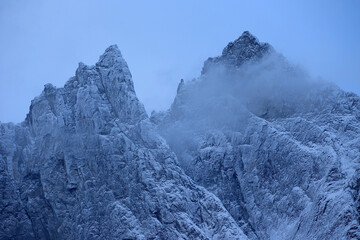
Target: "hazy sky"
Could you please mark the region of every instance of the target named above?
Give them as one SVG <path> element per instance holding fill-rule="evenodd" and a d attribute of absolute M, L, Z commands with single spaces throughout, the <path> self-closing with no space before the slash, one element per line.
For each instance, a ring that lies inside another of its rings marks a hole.
<path fill-rule="evenodd" d="M 336 83 L 345 90 L 360 94 L 360 1 L 355 0 L 321 1 L 199 1 L 192 0 L 187 1 L 82 1 L 0 0 L 0 122 L 20 122 L 24 119 L 29 108 L 31 99 L 40 94 L 47 82 L 61 88 L 74 73 L 80 61 L 92 66 L 108 46 L 112 44 L 118 45 L 131 70 L 138 98 L 145 104 L 147 111 L 167 109 L 175 96 L 176 88 L 181 78 L 189 80 L 199 75 L 204 61 L 209 57 L 220 55 L 223 48 L 242 34 L 243 30 L 248 30 L 264 42 L 268 42 L 291 61 L 305 67 L 313 77 L 319 77 Z"/>

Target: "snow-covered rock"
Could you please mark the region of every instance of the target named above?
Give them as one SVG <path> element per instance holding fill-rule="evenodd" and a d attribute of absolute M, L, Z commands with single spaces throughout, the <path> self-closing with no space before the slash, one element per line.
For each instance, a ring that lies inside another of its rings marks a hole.
<path fill-rule="evenodd" d="M 213 58 L 209 58 L 205 61 L 203 69 L 202 74 L 206 73 L 208 69 L 219 63 L 225 63 L 230 65 L 239 66 L 246 62 L 259 60 L 266 55 L 274 51 L 271 45 L 267 43 L 262 43 L 258 41 L 258 39 L 247 31 L 245 31 L 238 39 L 234 41 L 229 43 L 224 49 L 221 56 Z"/>
<path fill-rule="evenodd" d="M 41 95 L 32 101 L 26 120 L 20 124 L 0 124 L 0 170 L 1 190 L 0 239 L 248 239 L 217 197 L 202 187 L 195 184 L 178 165 L 176 156 L 155 130 L 146 113 L 143 106 L 136 97 L 129 69 L 116 45 L 108 48 L 95 66 L 88 66 L 80 63 L 75 76 L 68 81 L 63 88 L 57 88 L 50 84 L 46 85 Z"/>
<path fill-rule="evenodd" d="M 360 239 L 360 99 L 357 95 L 345 92 L 332 84 L 312 80 L 306 72 L 293 65 L 266 43 L 261 43 L 247 31 L 237 39 L 228 45 L 220 56 L 206 60 L 200 77 L 192 81 L 181 81 L 174 101 L 169 111 L 152 114 L 150 120 L 136 96 L 130 71 L 117 46 L 110 46 L 93 67 L 80 63 L 75 75 L 61 89 L 47 83 L 42 93 L 32 101 L 29 112 L 24 122 L 18 124 L 0 123 L 0 239 Z"/>
<path fill-rule="evenodd" d="M 360 109 L 360 98 L 354 94 L 345 92 L 329 83 L 312 80 L 305 72 L 289 63 L 268 44 L 260 42 L 247 31 L 241 37 L 227 46 L 220 57 L 212 58 L 206 61 L 201 76 L 193 81 L 182 83 L 171 107 L 167 112 L 152 114 L 151 119 L 158 126 L 158 130 L 175 152 L 183 169 L 198 184 L 203 186 L 217 196 L 250 239 L 360 239 Z"/>

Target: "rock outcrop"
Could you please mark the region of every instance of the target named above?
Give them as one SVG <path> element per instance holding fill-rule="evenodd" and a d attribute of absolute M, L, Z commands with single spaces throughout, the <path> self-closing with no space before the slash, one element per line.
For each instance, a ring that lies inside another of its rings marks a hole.
<path fill-rule="evenodd" d="M 117 46 L 110 46 L 100 58 L 94 67 L 80 63 L 75 76 L 70 79 L 63 88 L 56 88 L 50 84 L 46 85 L 41 95 L 32 101 L 26 120 L 20 124 L 1 124 L 0 129 L 1 213 L 0 218 L 1 226 L 0 239 L 247 239 L 239 227 L 217 197 L 192 181 L 178 165 L 176 156 L 169 148 L 165 141 L 156 133 L 142 105 L 136 97 L 129 69 Z"/>

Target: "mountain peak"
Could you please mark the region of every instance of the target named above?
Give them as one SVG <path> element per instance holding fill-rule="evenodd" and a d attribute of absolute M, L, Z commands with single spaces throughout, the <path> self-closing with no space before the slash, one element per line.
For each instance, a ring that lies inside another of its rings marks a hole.
<path fill-rule="evenodd" d="M 116 44 L 110 46 L 105 50 L 104 54 L 101 55 L 98 62 L 97 61 L 96 66 L 106 67 L 110 67 L 119 62 L 123 62 L 124 60 L 122 56 L 121 52 Z"/>
<path fill-rule="evenodd" d="M 271 45 L 267 43 L 262 43 L 253 35 L 248 31 L 244 31 L 241 36 L 234 41 L 229 43 L 223 50 L 221 56 L 213 58 L 210 58 L 206 61 L 205 61 L 202 73 L 206 72 L 210 65 L 221 63 L 232 66 L 241 66 L 244 62 L 252 60 L 256 60 L 261 58 L 272 51 L 274 50 Z"/>
<path fill-rule="evenodd" d="M 105 51 L 106 52 L 112 51 L 116 52 L 120 52 L 119 48 L 118 48 L 117 44 L 112 44 L 114 45 L 110 45 Z"/>
<path fill-rule="evenodd" d="M 228 57 L 239 59 L 243 61 L 244 60 L 250 59 L 254 57 L 261 57 L 272 47 L 267 43 L 262 43 L 253 35 L 248 31 L 244 31 L 242 35 L 237 39 L 234 41 L 229 43 L 224 49 L 222 53 L 222 56 L 226 57 L 230 58 Z"/>
<path fill-rule="evenodd" d="M 248 31 L 244 31 L 240 37 L 233 42 L 234 43 L 239 43 L 237 42 L 246 43 L 259 43 L 258 39 Z"/>

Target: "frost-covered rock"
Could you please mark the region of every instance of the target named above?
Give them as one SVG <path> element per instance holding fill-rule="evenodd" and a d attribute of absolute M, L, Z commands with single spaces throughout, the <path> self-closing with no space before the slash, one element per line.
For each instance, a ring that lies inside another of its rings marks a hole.
<path fill-rule="evenodd" d="M 274 52 L 272 46 L 267 43 L 260 43 L 256 37 L 251 34 L 246 30 L 238 39 L 234 41 L 229 43 L 224 49 L 221 56 L 213 58 L 209 58 L 205 61 L 204 66 L 202 70 L 202 74 L 206 73 L 208 69 L 213 67 L 215 65 L 221 63 L 221 64 L 225 63 L 230 65 L 239 66 L 246 62 L 252 61 L 256 61 L 260 59 L 269 53 Z"/>
<path fill-rule="evenodd" d="M 227 46 L 220 57 L 207 59 L 200 77 L 190 82 L 180 82 L 174 102 L 167 112 L 153 113 L 150 119 L 136 96 L 130 71 L 117 46 L 110 46 L 93 67 L 80 63 L 75 75 L 61 89 L 47 83 L 42 93 L 32 101 L 26 120 L 22 124 L 0 123 L 0 239 L 360 239 L 359 221 L 360 212 L 360 98 L 354 94 L 345 92 L 330 83 L 314 81 L 303 71 L 290 63 L 267 43 L 261 43 L 248 32 Z"/>
<path fill-rule="evenodd" d="M 176 156 L 169 148 L 164 139 L 157 134 L 142 105 L 136 97 L 129 69 L 117 46 L 110 46 L 100 58 L 99 62 L 94 66 L 88 66 L 80 63 L 75 76 L 70 79 L 63 88 L 57 88 L 50 84 L 46 85 L 41 95 L 32 101 L 26 120 L 20 124 L 0 124 L 0 170 L 1 190 L 0 239 L 247 239 L 237 224 L 216 196 L 194 183 L 178 165 Z"/>
<path fill-rule="evenodd" d="M 212 58 L 206 61 L 201 76 L 192 82 L 182 83 L 171 107 L 167 112 L 152 114 L 151 118 L 158 126 L 158 130 L 178 156 L 180 165 L 191 178 L 219 197 L 223 204 L 250 239 L 360 239 L 360 192 L 360 98 L 354 94 L 344 92 L 332 84 L 311 80 L 307 74 L 289 63 L 268 44 L 260 42 L 246 31 L 241 37 L 227 46 L 220 57 Z"/>

